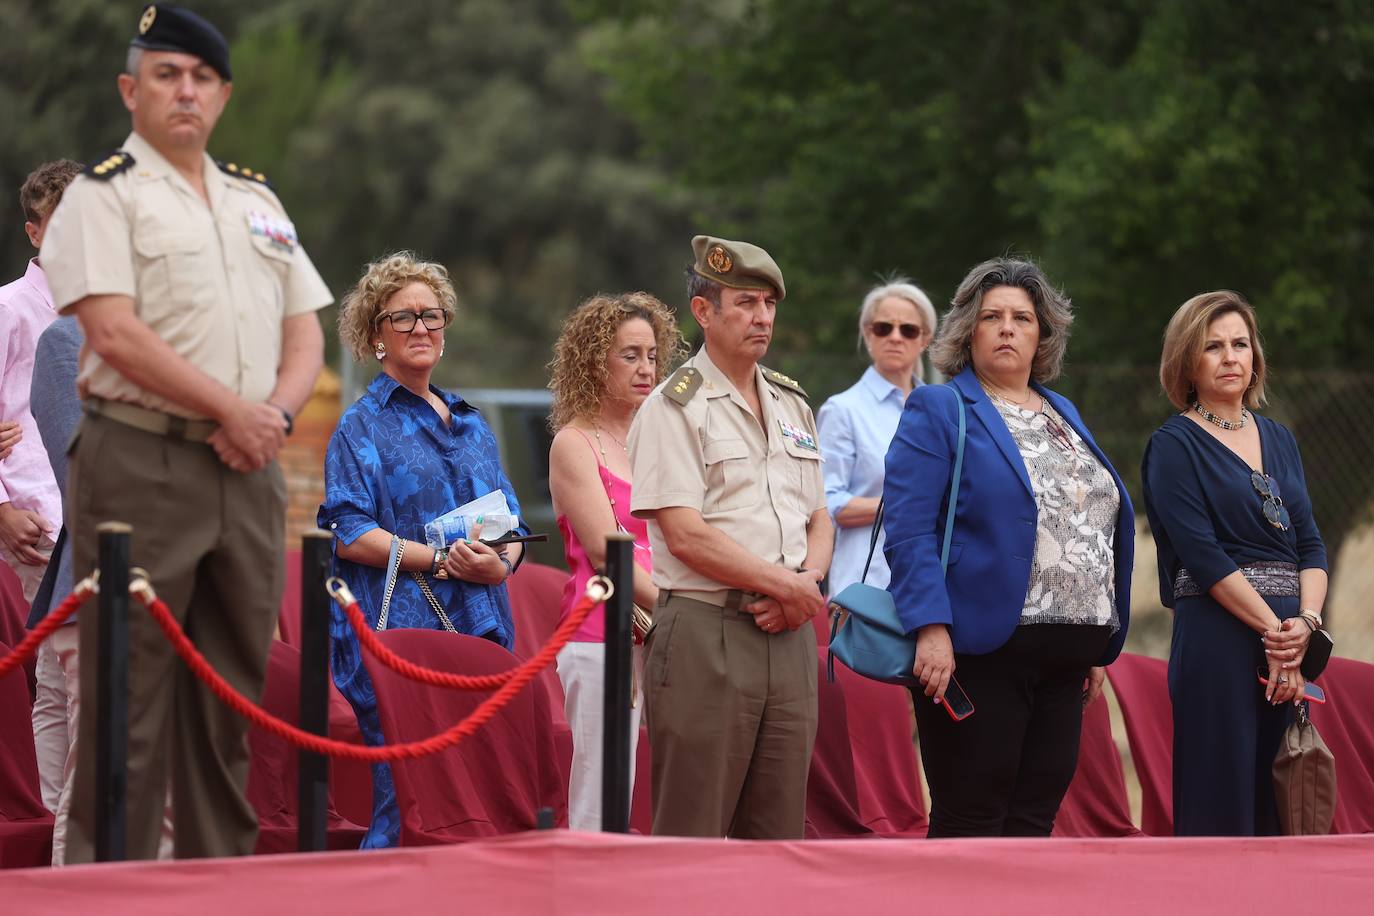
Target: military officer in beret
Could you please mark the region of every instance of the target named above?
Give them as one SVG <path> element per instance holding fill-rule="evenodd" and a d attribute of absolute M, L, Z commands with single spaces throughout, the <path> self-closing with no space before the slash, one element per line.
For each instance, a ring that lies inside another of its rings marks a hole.
<path fill-rule="evenodd" d="M 808 621 L 825 607 L 819 586 L 830 563 L 833 531 L 827 513 L 814 418 L 800 384 L 759 364 L 770 344 L 777 306 L 786 293 L 781 271 L 765 250 L 746 243 L 697 235 L 688 278 L 691 311 L 704 333 L 704 347 L 647 398 L 632 426 L 628 442 L 634 473 L 633 512 L 647 519 L 654 556 L 654 583 L 660 590 L 646 658 L 645 694 L 652 762 L 655 834 L 772 839 L 803 837 L 806 785 L 816 727 L 817 642 Z"/>
<path fill-rule="evenodd" d="M 51 221 L 41 252 L 58 309 L 78 317 L 87 341 L 78 372 L 84 412 L 71 455 L 68 523 L 78 575 L 95 568 L 97 523 L 115 519 L 133 525 L 132 557 L 217 671 L 251 699 L 260 695 L 283 582 L 284 479 L 275 459 L 322 366 L 323 335 L 315 312 L 332 299 L 263 174 L 237 164 L 219 164 L 205 153 L 210 135 L 231 94 L 229 46 L 215 26 L 186 9 L 154 3 L 143 9 L 117 86 L 134 128 L 121 149 L 96 159 L 71 185 Z M 248 772 L 247 725 L 188 672 L 148 614 L 135 610 L 130 617 L 127 856 L 150 859 L 157 851 L 164 800 L 170 778 L 177 858 L 249 854 L 254 846 L 258 821 L 244 794 Z M 82 715 L 68 831 L 67 863 L 94 858 L 94 716 Z M 82 706 L 95 711 L 94 649 L 98 617 L 93 606 L 81 614 Z"/>

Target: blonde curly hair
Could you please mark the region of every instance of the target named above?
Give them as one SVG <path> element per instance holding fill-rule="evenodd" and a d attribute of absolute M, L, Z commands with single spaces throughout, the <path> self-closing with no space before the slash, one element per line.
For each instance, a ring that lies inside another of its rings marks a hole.
<path fill-rule="evenodd" d="M 338 316 L 338 330 L 341 342 L 357 362 L 365 362 L 374 356 L 373 336 L 380 313 L 391 296 L 415 282 L 423 283 L 430 288 L 451 322 L 456 313 L 456 293 L 447 269 L 441 264 L 424 261 L 411 251 L 400 251 L 385 256 L 369 264 L 362 276 L 342 300 Z"/>
<path fill-rule="evenodd" d="M 554 357 L 547 367 L 551 377 L 548 385 L 554 396 L 550 419 L 551 428 L 555 433 L 577 419 L 593 417 L 598 411 L 605 393 L 608 354 L 621 325 L 635 317 L 646 321 L 652 329 L 657 349 L 655 384 L 659 383 L 686 354 L 686 346 L 680 334 L 672 311 L 657 298 L 647 292 L 633 292 L 614 296 L 599 294 L 586 299 L 566 318 L 554 349 Z"/>

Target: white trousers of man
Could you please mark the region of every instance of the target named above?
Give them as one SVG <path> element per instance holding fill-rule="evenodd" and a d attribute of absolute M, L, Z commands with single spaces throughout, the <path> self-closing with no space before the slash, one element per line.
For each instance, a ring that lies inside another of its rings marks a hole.
<path fill-rule="evenodd" d="M 565 692 L 565 713 L 572 733 L 573 751 L 569 789 L 569 827 L 574 830 L 597 831 L 601 830 L 603 757 L 605 649 L 602 642 L 569 642 L 557 655 L 557 672 Z M 642 648 L 636 645 L 633 649 L 634 684 L 629 743 L 630 787 L 632 792 L 635 776 L 635 760 L 643 702 L 642 682 L 643 666 Z"/>

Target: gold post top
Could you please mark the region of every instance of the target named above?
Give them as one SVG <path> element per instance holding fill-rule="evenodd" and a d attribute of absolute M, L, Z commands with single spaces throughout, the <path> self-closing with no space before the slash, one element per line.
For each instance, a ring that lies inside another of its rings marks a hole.
<path fill-rule="evenodd" d="M 97 533 L 126 534 L 132 534 L 133 530 L 132 526 L 128 523 L 117 521 L 108 521 L 97 524 Z"/>

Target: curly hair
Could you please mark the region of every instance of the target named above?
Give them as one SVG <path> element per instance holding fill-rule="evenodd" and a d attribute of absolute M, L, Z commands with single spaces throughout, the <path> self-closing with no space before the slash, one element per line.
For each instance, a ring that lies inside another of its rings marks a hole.
<path fill-rule="evenodd" d="M 646 292 L 632 292 L 614 296 L 599 293 L 585 300 L 566 318 L 554 349 L 554 357 L 547 366 L 550 373 L 549 387 L 554 395 L 549 427 L 556 432 L 577 419 L 591 417 L 598 412 L 605 392 L 608 356 L 616 334 L 622 324 L 634 318 L 644 319 L 653 330 L 657 351 L 655 384 L 661 382 L 687 351 L 672 311 L 656 297 Z"/>
<path fill-rule="evenodd" d="M 83 169 L 81 164 L 69 159 L 60 159 L 42 164 L 27 176 L 19 192 L 20 203 L 26 221 L 38 225 L 54 211 L 66 188 Z"/>
<path fill-rule="evenodd" d="M 374 346 L 372 338 L 378 317 L 389 298 L 412 283 L 423 283 L 431 289 L 451 321 L 456 313 L 457 296 L 448 271 L 443 265 L 422 260 L 411 251 L 399 251 L 374 261 L 367 266 L 362 276 L 343 298 L 338 315 L 338 330 L 341 342 L 357 362 L 364 362 L 373 356 Z"/>
<path fill-rule="evenodd" d="M 960 373 L 971 360 L 971 343 L 984 294 L 998 287 L 1015 287 L 1025 291 L 1033 304 L 1039 325 L 1040 339 L 1031 367 L 1031 379 L 1044 384 L 1057 378 L 1061 370 L 1073 317 L 1071 300 L 1061 291 L 1052 286 L 1038 266 L 1027 260 L 1006 257 L 990 259 L 974 267 L 960 284 L 929 351 L 933 365 L 948 378 Z"/>

